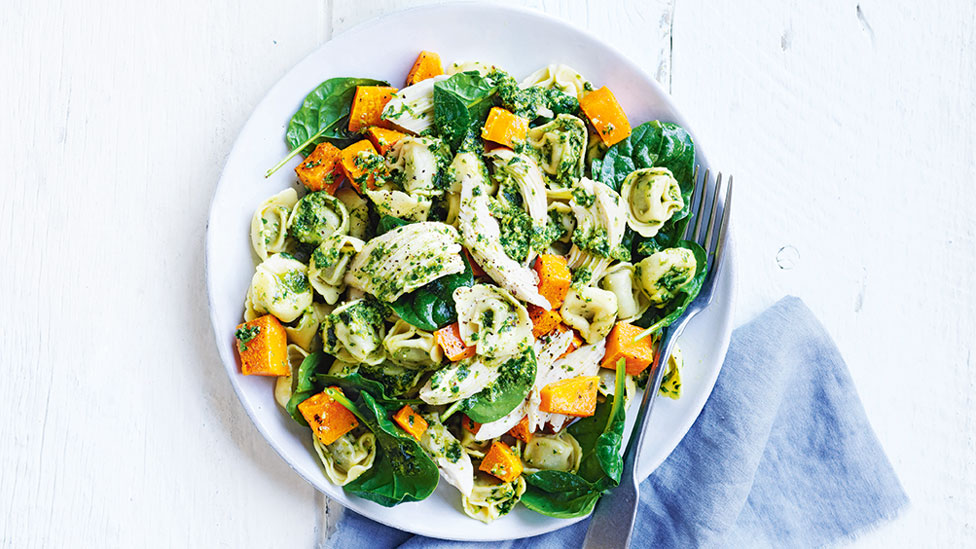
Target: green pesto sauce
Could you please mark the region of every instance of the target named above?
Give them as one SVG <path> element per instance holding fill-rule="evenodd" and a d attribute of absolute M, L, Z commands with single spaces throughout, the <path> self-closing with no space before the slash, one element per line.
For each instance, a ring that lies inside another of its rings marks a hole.
<path fill-rule="evenodd" d="M 247 344 L 257 336 L 260 332 L 260 326 L 249 326 L 245 325 L 235 330 L 235 337 L 238 341 L 238 350 L 243 353 L 248 349 Z"/>

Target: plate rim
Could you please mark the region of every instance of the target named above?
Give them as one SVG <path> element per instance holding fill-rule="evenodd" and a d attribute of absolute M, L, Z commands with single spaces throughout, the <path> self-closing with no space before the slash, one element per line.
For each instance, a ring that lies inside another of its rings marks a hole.
<path fill-rule="evenodd" d="M 316 479 L 310 478 L 287 457 L 283 448 L 278 445 L 263 424 L 256 417 L 257 412 L 242 392 L 241 384 L 235 382 L 234 376 L 238 373 L 235 360 L 226 361 L 214 299 L 215 289 L 210 267 L 214 235 L 211 225 L 220 189 L 224 186 L 227 168 L 241 143 L 240 138 L 254 121 L 260 108 L 279 87 L 283 86 L 287 76 L 339 37 L 358 32 L 407 13 L 430 11 L 462 7 L 487 9 L 536 18 L 579 34 L 601 45 L 615 55 L 628 71 L 642 75 L 675 114 L 675 120 L 691 134 L 696 145 L 696 162 L 708 166 L 707 158 L 698 149 L 704 149 L 675 100 L 660 84 L 621 50 L 593 33 L 570 21 L 528 6 L 499 4 L 477 0 L 462 0 L 415 6 L 384 13 L 359 23 L 335 35 L 320 44 L 288 68 L 265 92 L 254 106 L 238 132 L 223 164 L 207 213 L 206 236 L 204 243 L 204 275 L 206 279 L 208 308 L 215 344 L 222 364 L 239 403 L 264 440 L 289 467 L 316 490 L 338 501 L 345 507 L 392 528 L 438 539 L 461 541 L 502 541 L 547 534 L 574 524 L 587 518 L 558 519 L 545 517 L 552 522 L 538 530 L 516 537 L 505 536 L 457 537 L 427 528 L 422 524 L 410 529 L 392 523 L 362 504 L 369 501 L 347 495 L 342 487 L 334 485 L 320 486 Z M 723 265 L 721 276 L 727 278 L 729 314 L 720 321 L 721 332 L 719 365 L 712 374 L 702 380 L 703 388 L 694 400 L 695 413 L 687 415 L 685 421 L 672 433 L 680 433 L 668 452 L 652 462 L 641 461 L 638 465 L 638 473 L 643 480 L 668 458 L 696 421 L 713 390 L 727 354 L 736 307 L 738 288 L 734 223 L 730 223 L 727 244 L 726 261 Z"/>

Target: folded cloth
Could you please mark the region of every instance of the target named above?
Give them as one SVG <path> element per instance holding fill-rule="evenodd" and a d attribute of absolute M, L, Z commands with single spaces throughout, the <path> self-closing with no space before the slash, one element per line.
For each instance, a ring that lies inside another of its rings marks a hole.
<path fill-rule="evenodd" d="M 713 391 L 695 424 L 667 460 L 642 483 L 640 508 L 634 535 L 633 547 L 814 547 L 845 539 L 893 517 L 909 502 L 867 419 L 845 365 L 834 343 L 806 306 L 796 297 L 786 297 L 753 321 L 734 331 L 724 365 Z M 347 510 L 326 545 L 337 548 L 361 547 L 448 548 L 462 544 L 416 536 L 381 525 Z M 463 547 L 506 548 L 561 548 L 581 546 L 589 520 L 544 535 L 501 543 L 470 543 Z"/>

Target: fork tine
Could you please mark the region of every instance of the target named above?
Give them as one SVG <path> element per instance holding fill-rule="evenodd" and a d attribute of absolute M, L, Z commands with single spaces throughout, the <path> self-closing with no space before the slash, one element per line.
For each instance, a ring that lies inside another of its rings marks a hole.
<path fill-rule="evenodd" d="M 696 165 L 694 169 L 693 178 L 694 185 L 693 192 L 688 204 L 688 208 L 689 212 L 693 211 L 696 200 L 700 200 L 700 192 L 703 185 L 698 185 L 698 178 L 700 170 L 700 165 Z M 691 236 L 692 225 L 688 222 L 682 234 L 682 240 L 688 240 Z"/>
<path fill-rule="evenodd" d="M 691 239 L 697 241 L 699 240 L 698 236 L 700 231 L 702 217 L 707 196 L 707 189 L 709 177 L 709 169 L 706 169 L 702 180 L 700 198 L 696 215 L 694 228 L 691 235 Z"/>
<path fill-rule="evenodd" d="M 715 253 L 715 266 L 721 265 L 721 260 L 725 245 L 730 217 L 731 209 L 730 210 L 733 185 L 733 178 L 730 174 L 725 194 L 725 199 L 723 207 L 722 218 L 719 229 L 717 247 Z"/>
<path fill-rule="evenodd" d="M 712 199 L 712 204 L 710 213 L 708 220 L 707 228 L 704 243 L 700 242 L 705 250 L 707 255 L 712 253 L 713 249 L 713 231 L 715 223 L 722 183 L 722 174 L 719 172 L 717 176 Z"/>

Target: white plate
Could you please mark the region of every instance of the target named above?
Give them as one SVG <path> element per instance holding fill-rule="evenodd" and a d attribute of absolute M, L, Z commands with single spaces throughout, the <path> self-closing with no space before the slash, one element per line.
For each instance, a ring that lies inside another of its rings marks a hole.
<path fill-rule="evenodd" d="M 249 238 L 249 222 L 258 203 L 296 181 L 292 169 L 299 161 L 298 157 L 267 180 L 262 175 L 288 152 L 283 140 L 286 126 L 306 94 L 327 78 L 341 76 L 373 77 L 401 85 L 418 52 L 424 49 L 439 52 L 445 62 L 477 60 L 498 64 L 519 79 L 545 64 L 560 62 L 573 66 L 597 86 L 606 85 L 612 89 L 634 125 L 654 119 L 676 122 L 692 132 L 690 127 L 658 84 L 618 51 L 590 35 L 562 21 L 531 10 L 482 4 L 448 4 L 401 11 L 367 22 L 327 42 L 288 72 L 257 106 L 234 145 L 212 200 L 207 237 L 207 280 L 212 321 L 220 357 L 246 412 L 277 453 L 304 479 L 343 505 L 375 520 L 403 530 L 434 537 L 468 540 L 503 540 L 537 535 L 564 527 L 578 520 L 548 518 L 520 506 L 509 515 L 487 525 L 463 515 L 457 490 L 443 482 L 426 501 L 399 505 L 394 510 L 348 495 L 326 479 L 312 449 L 308 429 L 299 426 L 278 408 L 273 398 L 273 379 L 241 376 L 234 347 L 233 333 L 242 316 L 244 297 L 254 270 Z M 681 400 L 659 399 L 655 408 L 646 445 L 638 469 L 644 477 L 665 460 L 693 423 L 710 393 L 725 356 L 731 330 L 734 296 L 734 253 L 729 253 L 714 305 L 691 324 L 680 341 L 686 359 Z M 696 139 L 697 161 L 707 167 L 701 143 Z"/>

